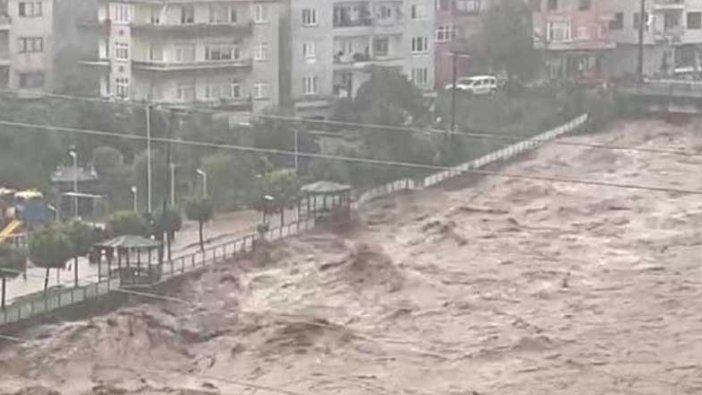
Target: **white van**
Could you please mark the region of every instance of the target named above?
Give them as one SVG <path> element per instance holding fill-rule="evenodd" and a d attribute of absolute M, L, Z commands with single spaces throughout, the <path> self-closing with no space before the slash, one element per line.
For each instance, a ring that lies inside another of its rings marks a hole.
<path fill-rule="evenodd" d="M 456 82 L 456 89 L 470 93 L 474 95 L 494 94 L 498 89 L 498 84 L 496 76 L 482 75 L 484 76 L 461 77 Z M 453 84 L 448 84 L 446 87 L 447 91 L 453 89 Z"/>

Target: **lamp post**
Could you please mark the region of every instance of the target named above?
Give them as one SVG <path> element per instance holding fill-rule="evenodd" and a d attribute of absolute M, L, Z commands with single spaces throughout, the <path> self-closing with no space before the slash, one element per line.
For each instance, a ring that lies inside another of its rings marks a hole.
<path fill-rule="evenodd" d="M 202 177 L 202 191 L 203 199 L 205 199 L 208 197 L 207 178 L 207 174 L 204 170 L 200 169 L 197 169 L 196 171 L 198 175 Z"/>
<path fill-rule="evenodd" d="M 176 164 L 172 162 L 169 164 L 170 168 L 170 193 L 171 207 L 175 207 L 176 202 L 175 199 L 175 180 Z"/>
<path fill-rule="evenodd" d="M 74 149 L 70 149 L 69 154 L 73 160 L 73 169 L 74 173 L 73 182 L 73 191 L 74 195 L 73 197 L 74 213 L 74 217 L 77 218 L 78 216 L 78 195 L 77 197 L 78 189 L 78 168 L 77 153 Z"/>
<path fill-rule="evenodd" d="M 638 42 L 637 65 L 637 70 L 638 82 L 642 83 L 644 79 L 644 38 L 645 24 L 647 24 L 648 20 L 646 16 L 646 4 L 645 0 L 640 0 L 639 24 L 638 29 Z"/>
<path fill-rule="evenodd" d="M 136 186 L 132 186 L 131 189 L 131 190 L 133 197 L 133 211 L 136 213 L 138 213 L 138 190 Z"/>
<path fill-rule="evenodd" d="M 294 130 L 294 161 L 295 171 L 298 176 L 299 174 L 299 131 L 297 127 L 295 127 Z"/>

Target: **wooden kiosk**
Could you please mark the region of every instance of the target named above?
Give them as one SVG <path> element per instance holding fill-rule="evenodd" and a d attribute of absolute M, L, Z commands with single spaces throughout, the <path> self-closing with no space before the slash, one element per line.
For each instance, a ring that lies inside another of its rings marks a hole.
<path fill-rule="evenodd" d="M 161 263 L 158 259 L 158 250 L 162 243 L 141 236 L 131 235 L 125 235 L 94 245 L 93 250 L 97 257 L 99 279 L 119 277 L 121 286 L 130 286 L 149 285 L 158 282 L 161 277 Z M 107 270 L 103 271 L 103 258 L 107 264 Z M 154 263 L 153 257 L 157 257 Z"/>
<path fill-rule="evenodd" d="M 301 187 L 302 197 L 298 204 L 299 219 L 330 219 L 335 222 L 338 220 L 346 220 L 350 218 L 351 202 L 351 186 L 328 181 L 321 181 Z"/>

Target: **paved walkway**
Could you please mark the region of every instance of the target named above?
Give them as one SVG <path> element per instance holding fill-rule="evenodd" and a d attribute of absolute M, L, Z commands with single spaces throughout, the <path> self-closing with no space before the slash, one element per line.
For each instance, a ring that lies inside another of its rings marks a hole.
<path fill-rule="evenodd" d="M 252 210 L 221 214 L 205 226 L 204 234 L 207 246 L 222 244 L 256 232 L 256 227 L 260 222 L 260 213 Z M 42 291 L 44 286 L 45 269 L 29 266 L 26 276 L 20 276 L 15 279 L 7 281 L 7 295 L 8 303 L 18 297 Z M 176 236 L 172 250 L 173 258 L 191 254 L 200 250 L 199 244 L 198 225 L 194 222 L 186 221 L 181 230 Z M 70 287 L 74 285 L 74 264 L 72 260 L 66 265 L 66 269 L 57 271 L 52 269 L 49 278 L 49 287 L 61 285 Z M 80 258 L 78 262 L 79 285 L 97 282 L 98 266 L 89 264 L 87 258 Z M 296 219 L 295 214 L 291 212 L 286 214 L 286 221 Z M 278 221 L 278 217 L 274 217 L 272 221 Z"/>

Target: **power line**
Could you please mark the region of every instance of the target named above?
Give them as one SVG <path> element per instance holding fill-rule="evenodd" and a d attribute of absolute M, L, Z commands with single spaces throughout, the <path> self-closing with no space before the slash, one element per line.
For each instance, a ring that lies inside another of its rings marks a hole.
<path fill-rule="evenodd" d="M 248 113 L 251 117 L 256 118 L 296 122 L 304 124 L 335 126 L 397 132 L 427 134 L 436 134 L 448 136 L 456 136 L 466 138 L 518 142 L 524 140 L 525 136 L 483 133 L 463 132 L 430 128 L 423 128 L 342 121 L 310 119 L 298 117 L 269 114 L 256 114 Z M 550 141 L 551 144 L 563 146 L 585 147 L 596 149 L 600 149 L 674 155 L 690 157 L 702 157 L 702 154 L 687 152 L 683 150 L 675 150 L 639 147 L 616 144 L 607 144 L 563 141 Z M 150 103 L 137 103 L 130 101 L 120 101 L 94 97 L 66 95 L 60 94 L 31 92 L 31 94 L 52 98 L 110 104 L 142 108 Z M 192 113 L 223 114 L 225 111 L 197 108 L 189 108 L 185 111 Z M 26 91 L 0 89 L 0 93 L 21 94 Z M 166 111 L 156 106 L 151 110 Z"/>
<path fill-rule="evenodd" d="M 437 170 L 441 171 L 450 170 L 456 171 L 466 174 L 471 174 L 516 179 L 521 179 L 559 183 L 587 185 L 613 188 L 694 195 L 702 195 L 702 191 L 665 187 L 630 184 L 549 176 L 538 176 L 477 169 L 457 170 L 455 167 L 397 161 L 324 154 L 299 152 L 278 149 L 262 148 L 229 144 L 212 143 L 192 140 L 185 140 L 156 137 L 152 141 L 209 148 L 223 149 L 236 151 L 293 156 L 296 155 L 304 157 L 385 166 L 402 167 L 426 170 Z M 31 129 L 111 137 L 132 140 L 147 140 L 144 136 L 86 129 L 71 128 L 5 121 L 0 120 L 0 125 L 10 126 Z"/>

